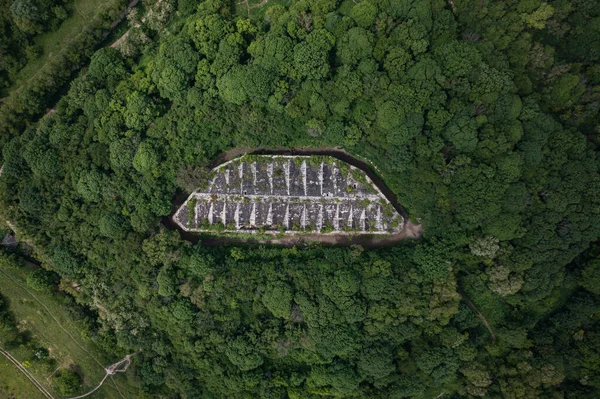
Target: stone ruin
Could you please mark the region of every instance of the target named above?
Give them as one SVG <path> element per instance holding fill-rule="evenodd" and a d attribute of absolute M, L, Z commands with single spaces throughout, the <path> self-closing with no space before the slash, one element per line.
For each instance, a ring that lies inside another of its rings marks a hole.
<path fill-rule="evenodd" d="M 225 163 L 214 169 L 208 182 L 191 194 L 185 202 L 175 213 L 174 220 L 184 231 L 195 232 L 298 234 L 392 234 L 401 231 L 404 225 L 403 218 L 363 171 L 334 158 L 325 156 L 304 156 L 247 155 Z"/>

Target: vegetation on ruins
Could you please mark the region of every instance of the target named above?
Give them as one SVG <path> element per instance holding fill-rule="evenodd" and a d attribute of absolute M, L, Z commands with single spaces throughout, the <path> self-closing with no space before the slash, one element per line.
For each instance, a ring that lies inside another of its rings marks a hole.
<path fill-rule="evenodd" d="M 263 233 L 268 231 L 274 234 L 283 228 L 283 234 L 301 235 L 312 234 L 347 233 L 352 232 L 385 234 L 398 233 L 404 225 L 404 220 L 387 198 L 379 191 L 364 171 L 328 156 L 299 156 L 257 155 L 249 154 L 217 166 L 199 186 L 175 212 L 172 218 L 185 232 Z"/>
<path fill-rule="evenodd" d="M 160 398 L 552 398 L 583 399 L 600 397 L 600 245 L 600 165 L 598 153 L 600 126 L 600 0 L 315 0 L 248 2 L 164 0 L 150 12 L 147 23 L 131 31 L 124 47 L 92 50 L 103 30 L 96 29 L 55 65 L 55 72 L 42 75 L 0 105 L 0 144 L 4 168 L 0 180 L 0 213 L 33 249 L 29 255 L 60 276 L 59 289 L 92 311 L 91 336 L 112 354 L 136 353 L 131 371 L 148 396 Z M 171 213 L 173 199 L 198 183 L 223 152 L 235 147 L 261 148 L 338 147 L 370 161 L 414 221 L 424 226 L 423 237 L 387 248 L 331 247 L 315 244 L 291 248 L 246 244 L 192 244 L 160 224 Z M 31 43 L 12 27 L 22 23 L 3 15 L 0 74 L 5 85 Z M 64 89 L 53 113 L 37 120 L 76 67 L 87 65 Z M 4 4 L 19 14 L 34 2 L 17 0 Z M 52 30 L 51 13 L 41 26 Z M 31 284 L 45 283 L 36 276 Z"/>

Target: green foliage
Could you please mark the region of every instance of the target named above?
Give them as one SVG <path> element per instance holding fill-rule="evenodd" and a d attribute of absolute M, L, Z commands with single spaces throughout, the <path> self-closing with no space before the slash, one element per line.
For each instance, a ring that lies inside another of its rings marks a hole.
<path fill-rule="evenodd" d="M 98 225 L 100 234 L 104 236 L 119 240 L 124 238 L 128 231 L 128 226 L 129 224 L 126 218 L 121 215 L 115 213 L 111 213 L 103 216 L 100 220 Z"/>
<path fill-rule="evenodd" d="M 361 27 L 366 28 L 371 27 L 374 23 L 377 16 L 377 7 L 369 1 L 365 0 L 358 3 L 352 7 L 351 16 L 357 24 Z"/>
<path fill-rule="evenodd" d="M 151 175 L 157 172 L 157 168 L 159 164 L 159 157 L 158 153 L 154 148 L 151 142 L 147 141 L 142 141 L 139 145 L 133 159 L 133 166 L 137 171 L 142 173 Z"/>
<path fill-rule="evenodd" d="M 263 303 L 275 317 L 287 319 L 290 317 L 291 311 L 291 306 L 293 295 L 293 293 L 289 285 L 284 282 L 279 282 L 268 285 L 262 299 Z"/>
<path fill-rule="evenodd" d="M 52 290 L 57 282 L 57 277 L 55 273 L 45 270 L 40 268 L 30 273 L 27 277 L 27 286 L 35 291 L 48 292 Z"/>
<path fill-rule="evenodd" d="M 249 371 L 258 367 L 263 363 L 263 359 L 256 351 L 251 343 L 245 337 L 238 337 L 227 346 L 225 353 L 230 362 L 236 366 L 242 371 Z"/>
<path fill-rule="evenodd" d="M 297 44 L 294 48 L 294 61 L 293 63 L 295 74 L 298 78 L 321 79 L 325 77 L 329 74 L 330 67 L 327 59 L 329 51 L 332 49 L 335 39 L 330 33 L 323 29 L 315 30 L 306 36 L 306 40 Z"/>
<path fill-rule="evenodd" d="M 176 280 L 171 270 L 165 267 L 163 267 L 158 274 L 157 279 L 158 284 L 159 288 L 158 291 L 159 295 L 169 297 L 167 296 L 172 296 L 176 294 Z"/>
<path fill-rule="evenodd" d="M 583 270 L 582 273 L 581 285 L 586 289 L 591 292 L 595 294 L 600 295 L 600 261 L 596 260 L 589 262 Z"/>
<path fill-rule="evenodd" d="M 82 272 L 81 265 L 78 259 L 75 258 L 69 250 L 63 247 L 57 247 L 54 251 L 52 259 L 53 266 L 57 272 L 68 277 L 73 277 Z"/>
<path fill-rule="evenodd" d="M 66 18 L 67 14 L 64 8 L 57 1 L 47 0 L 38 1 L 26 0 L 17 0 L 12 2 L 9 9 L 15 23 L 19 29 L 26 33 L 32 34 L 39 33 L 45 30 L 52 29 L 56 29 L 58 23 Z"/>
<path fill-rule="evenodd" d="M 101 307 L 97 334 L 125 353 L 136 353 L 134 369 L 151 395 L 168 397 L 363 397 L 384 398 L 452 396 L 461 397 L 598 397 L 597 247 L 589 246 L 600 236 L 600 181 L 598 160 L 598 2 L 488 1 L 312 1 L 235 4 L 211 0 L 194 5 L 182 0 L 171 24 L 166 24 L 174 3 L 149 6 L 148 27 L 139 28 L 152 41 L 139 48 L 139 58 L 123 59 L 117 50 L 105 47 L 94 54 L 86 71 L 75 78 L 54 111 L 35 124 L 25 125 L 43 113 L 52 88 L 62 86 L 91 53 L 91 32 L 88 47 L 42 76 L 44 83 L 4 102 L 0 118 L 4 167 L 0 188 L 3 213 L 35 247 L 34 254 L 62 276 L 82 284 L 76 302 Z M 192 245 L 167 228 L 173 198 L 206 184 L 208 166 L 231 146 L 251 148 L 341 147 L 369 160 L 413 220 L 423 226 L 423 237 L 390 248 L 280 247 L 227 244 L 213 237 Z M 16 22 L 0 16 L 8 36 L 0 61 L 0 87 L 13 77 L 30 41 L 19 37 Z M 35 24 L 37 2 L 11 2 Z M 47 287 L 50 280 L 36 272 L 30 276 L 30 287 Z"/>
<path fill-rule="evenodd" d="M 82 380 L 80 376 L 72 370 L 63 368 L 57 371 L 54 375 L 53 380 L 54 385 L 58 392 L 59 392 L 63 395 L 70 395 L 78 392 L 82 384 Z"/>
<path fill-rule="evenodd" d="M 419 246 L 415 249 L 414 258 L 415 262 L 420 268 L 421 272 L 426 279 L 431 281 L 442 279 L 448 276 L 451 270 L 450 249 L 445 245 L 439 242 L 433 242 L 426 245 Z"/>
<path fill-rule="evenodd" d="M 472 254 L 476 256 L 491 258 L 494 258 L 499 250 L 498 239 L 490 236 L 484 237 L 479 237 L 472 240 L 469 244 L 470 249 Z"/>
<path fill-rule="evenodd" d="M 217 79 L 216 84 L 220 95 L 224 100 L 235 104 L 240 105 L 247 101 L 256 100 L 266 101 L 271 91 L 273 84 L 273 75 L 266 70 L 258 66 L 246 66 L 234 67 L 221 77 Z"/>

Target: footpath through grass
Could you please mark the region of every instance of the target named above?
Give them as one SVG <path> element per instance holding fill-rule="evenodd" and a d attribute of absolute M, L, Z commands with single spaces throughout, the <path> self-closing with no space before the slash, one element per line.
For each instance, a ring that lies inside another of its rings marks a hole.
<path fill-rule="evenodd" d="M 39 399 L 46 399 L 29 380 L 7 359 L 3 356 L 0 355 L 0 399 L 12 399 L 16 398 Z"/>
<path fill-rule="evenodd" d="M 38 35 L 34 38 L 34 42 L 42 48 L 42 52 L 41 56 L 25 65 L 18 73 L 14 82 L 8 90 L 9 94 L 33 78 L 35 74 L 41 71 L 49 61 L 67 51 L 71 42 L 75 38 L 86 29 L 90 22 L 94 20 L 101 12 L 117 5 L 120 0 L 106 0 L 102 1 L 92 0 L 75 0 L 70 5 L 70 16 L 61 25 L 56 31 L 43 33 Z"/>
<path fill-rule="evenodd" d="M 53 294 L 34 292 L 27 288 L 26 283 L 27 269 L 0 266 L 0 293 L 9 299 L 10 310 L 18 321 L 20 328 L 29 332 L 35 340 L 48 349 L 57 362 L 56 367 L 68 367 L 73 366 L 84 376 L 84 393 L 95 387 L 105 374 L 104 367 L 121 359 L 107 357 L 93 343 L 82 338 L 74 322 L 66 312 L 61 299 Z M 140 392 L 132 378 L 133 372 L 109 377 L 99 390 L 88 397 L 93 398 L 140 398 Z M 31 365 L 29 371 L 57 398 L 62 397 L 52 387 L 52 375 L 55 370 L 48 370 L 40 366 Z M 4 399 L 2 390 L 5 385 L 14 390 L 10 374 L 0 373 L 0 399 Z M 30 352 L 28 348 L 19 348 L 8 351 L 23 364 Z M 32 384 L 25 380 L 21 388 L 36 390 Z M 39 396 L 17 395 L 15 390 L 16 398 L 35 398 Z M 0 364 L 5 364 L 3 357 Z"/>

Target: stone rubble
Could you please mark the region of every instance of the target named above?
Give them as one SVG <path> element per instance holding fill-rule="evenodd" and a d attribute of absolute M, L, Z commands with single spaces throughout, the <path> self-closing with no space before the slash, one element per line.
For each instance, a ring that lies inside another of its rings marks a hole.
<path fill-rule="evenodd" d="M 174 221 L 186 231 L 199 232 L 220 231 L 254 233 L 258 232 L 292 234 L 312 233 L 333 234 L 391 234 L 399 232 L 404 227 L 404 220 L 363 171 L 331 157 L 289 156 L 254 156 L 242 157 L 223 164 L 215 168 L 206 188 L 195 191 L 175 213 Z"/>

